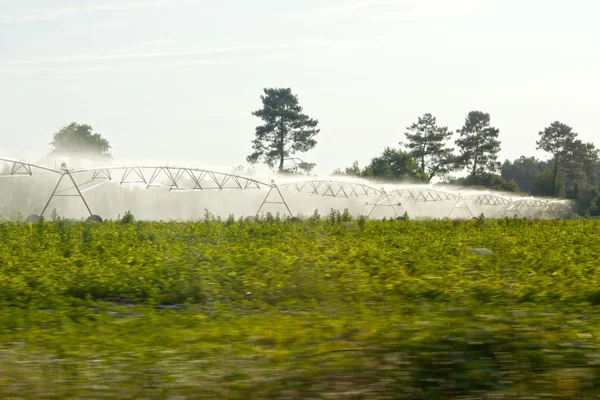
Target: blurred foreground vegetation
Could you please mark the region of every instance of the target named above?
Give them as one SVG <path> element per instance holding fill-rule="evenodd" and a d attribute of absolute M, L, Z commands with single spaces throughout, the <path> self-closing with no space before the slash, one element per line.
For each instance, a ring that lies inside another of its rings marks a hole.
<path fill-rule="evenodd" d="M 599 225 L 597 221 L 472 220 L 468 221 L 357 221 L 335 213 L 301 222 L 283 221 L 272 218 L 256 222 L 207 220 L 195 223 L 150 223 L 124 219 L 99 225 L 59 221 L 34 224 L 0 223 L 0 398 L 71 399 L 112 398 L 128 399 L 263 398 L 423 399 L 468 398 L 597 398 L 600 394 L 600 315 Z"/>

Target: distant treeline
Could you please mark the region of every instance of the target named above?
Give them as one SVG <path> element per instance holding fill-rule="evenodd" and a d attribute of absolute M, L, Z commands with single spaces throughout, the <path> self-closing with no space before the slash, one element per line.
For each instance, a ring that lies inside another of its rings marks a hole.
<path fill-rule="evenodd" d="M 427 113 L 405 130 L 405 142 L 400 142 L 398 147 L 387 147 L 367 165 L 361 168 L 356 161 L 352 166 L 334 171 L 333 175 L 354 176 L 389 181 L 402 181 L 451 184 L 480 187 L 502 191 L 518 192 L 535 196 L 574 199 L 576 213 L 585 216 L 600 216 L 600 155 L 594 144 L 583 142 L 571 127 L 557 120 L 539 132 L 536 148 L 548 154 L 545 159 L 522 156 L 513 161 L 507 160 L 502 163 L 497 159 L 501 149 L 500 130 L 492 125 L 490 114 L 480 111 L 470 111 L 460 129 L 453 131 L 447 127 L 438 125 L 436 117 Z M 252 147 L 253 151 L 246 159 L 251 164 L 264 163 L 281 173 L 308 174 L 316 165 L 297 156 L 316 147 L 319 121 L 305 114 L 296 95 L 288 88 L 265 88 L 261 98 L 262 108 L 251 113 L 263 122 L 256 127 Z M 73 122 L 54 133 L 51 148 L 51 155 L 67 154 L 93 157 L 110 158 L 110 144 L 101 134 L 93 133 L 91 126 Z"/>
<path fill-rule="evenodd" d="M 438 126 L 436 118 L 430 114 L 426 114 L 408 128 L 405 134 L 407 142 L 400 142 L 400 148 L 387 147 L 379 156 L 373 158 L 367 166 L 361 168 L 356 161 L 351 167 L 334 171 L 334 175 L 353 176 L 391 181 L 406 181 L 474 186 L 495 190 L 521 193 L 534 196 L 564 198 L 574 200 L 576 212 L 584 216 L 600 216 L 600 160 L 599 153 L 594 144 L 581 141 L 570 126 L 557 121 L 539 132 L 539 139 L 536 143 L 536 148 L 549 154 L 546 159 L 524 156 L 502 163 L 497 160 L 501 149 L 500 132 L 490 124 L 490 115 L 480 111 L 472 111 L 468 115 L 462 128 L 457 131 L 458 137 L 450 146 L 454 134 L 446 127 Z M 466 176 L 458 178 L 451 174 L 467 172 Z"/>

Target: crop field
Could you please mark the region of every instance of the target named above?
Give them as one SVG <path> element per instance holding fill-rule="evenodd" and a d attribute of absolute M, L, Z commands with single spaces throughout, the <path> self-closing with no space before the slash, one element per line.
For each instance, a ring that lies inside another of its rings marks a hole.
<path fill-rule="evenodd" d="M 517 219 L 452 221 L 364 221 L 333 214 L 297 223 L 270 218 L 257 222 L 211 219 L 194 223 L 120 222 L 93 224 L 59 221 L 32 224 L 0 222 L 0 399 L 217 399 L 526 399 L 563 398 L 591 399 L 600 397 L 600 226 L 597 221 L 534 221 Z"/>

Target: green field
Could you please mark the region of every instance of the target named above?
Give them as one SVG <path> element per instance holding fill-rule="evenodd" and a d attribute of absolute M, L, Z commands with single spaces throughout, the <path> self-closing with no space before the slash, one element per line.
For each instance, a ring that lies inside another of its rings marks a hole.
<path fill-rule="evenodd" d="M 296 223 L 274 220 L 254 222 L 213 221 L 190 223 L 109 222 L 99 226 L 59 221 L 33 225 L 0 223 L 0 398 L 71 399 L 115 398 L 126 399 L 193 399 L 197 398 L 256 399 L 427 399 L 598 398 L 600 394 L 600 226 L 597 221 L 472 220 L 468 221 L 344 221 L 339 215 Z"/>

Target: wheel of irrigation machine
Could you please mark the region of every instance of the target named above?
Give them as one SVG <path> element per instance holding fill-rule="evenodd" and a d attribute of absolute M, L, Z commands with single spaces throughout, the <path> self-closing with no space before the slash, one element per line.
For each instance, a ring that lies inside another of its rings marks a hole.
<path fill-rule="evenodd" d="M 86 222 L 95 223 L 103 223 L 103 219 L 100 216 L 96 215 L 91 215 L 91 216 L 87 218 Z"/>
<path fill-rule="evenodd" d="M 40 216 L 36 214 L 31 214 L 33 215 L 29 215 L 26 219 L 26 222 L 31 224 L 39 222 L 41 219 L 41 217 Z"/>

